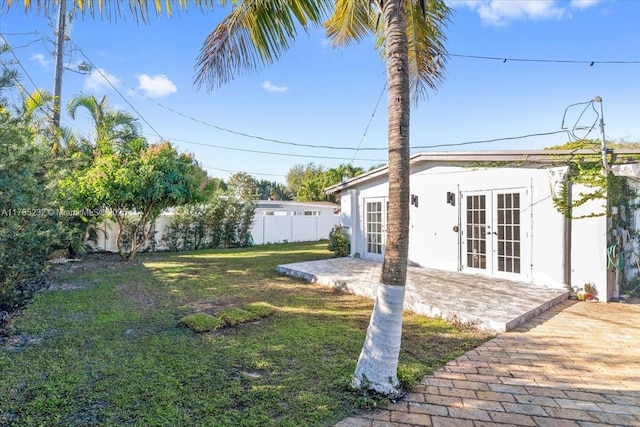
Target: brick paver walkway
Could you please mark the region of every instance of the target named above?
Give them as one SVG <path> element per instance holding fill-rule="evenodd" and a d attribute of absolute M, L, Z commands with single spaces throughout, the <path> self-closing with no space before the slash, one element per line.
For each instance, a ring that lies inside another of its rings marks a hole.
<path fill-rule="evenodd" d="M 384 409 L 365 413 L 344 420 L 335 427 L 446 426 L 568 426 L 585 427 L 608 426 L 640 426 L 640 304 L 593 303 L 566 301 L 521 326 L 501 335 L 446 365 L 425 378 L 405 399 Z"/>

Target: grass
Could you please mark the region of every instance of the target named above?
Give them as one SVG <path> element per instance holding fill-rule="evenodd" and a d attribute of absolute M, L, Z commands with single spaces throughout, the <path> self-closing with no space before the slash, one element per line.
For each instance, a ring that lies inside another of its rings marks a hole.
<path fill-rule="evenodd" d="M 227 326 L 234 326 L 242 323 L 259 320 L 259 319 L 270 315 L 275 312 L 275 308 L 263 302 L 259 302 L 250 304 L 243 308 L 232 307 L 218 312 L 217 314 L 213 315 L 207 313 L 199 312 L 188 315 L 179 320 L 181 324 L 196 332 L 212 332 Z"/>
<path fill-rule="evenodd" d="M 11 335 L 0 347 L 0 425 L 32 426 L 43 425 L 100 425 L 173 426 L 186 425 L 245 426 L 330 426 L 373 401 L 347 390 L 363 341 L 372 308 L 372 301 L 276 274 L 275 265 L 331 257 L 324 242 L 260 246 L 239 250 L 144 254 L 134 263 L 121 263 L 108 256 L 93 257 L 55 272 L 54 279 L 70 288 L 39 294 L 12 325 Z M 470 329 L 460 329 L 449 323 L 406 313 L 399 376 L 408 384 L 484 341 L 488 337 Z M 212 332 L 197 333 L 181 324 L 181 320 L 191 316 L 196 324 L 225 321 L 225 326 Z"/>

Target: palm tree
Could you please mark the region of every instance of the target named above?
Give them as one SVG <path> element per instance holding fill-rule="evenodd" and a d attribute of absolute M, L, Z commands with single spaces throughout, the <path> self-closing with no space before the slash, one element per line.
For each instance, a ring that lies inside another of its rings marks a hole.
<path fill-rule="evenodd" d="M 98 150 L 104 153 L 116 151 L 127 151 L 127 147 L 130 142 L 137 140 L 141 129 L 137 120 L 134 116 L 127 112 L 116 110 L 110 107 L 105 96 L 99 101 L 92 95 L 77 95 L 71 99 L 67 105 L 67 110 L 71 118 L 75 120 L 77 109 L 82 106 L 89 112 L 92 119 L 95 130 L 95 143 Z"/>
<path fill-rule="evenodd" d="M 196 86 L 211 89 L 232 80 L 238 73 L 254 70 L 273 62 L 289 49 L 300 28 L 305 30 L 322 25 L 335 46 L 361 40 L 368 34 L 375 34 L 387 64 L 388 118 L 388 159 L 389 199 L 387 242 L 378 294 L 365 341 L 354 376 L 353 386 L 391 395 L 399 393 L 399 385 L 396 373 L 401 339 L 402 311 L 408 259 L 409 191 L 409 154 L 410 96 L 420 98 L 428 87 L 435 89 L 442 78 L 445 55 L 443 30 L 451 10 L 442 0 L 237 0 L 232 11 L 205 40 L 198 60 Z M 101 0 L 90 1 L 73 0 L 78 7 L 119 16 L 121 9 L 117 5 L 107 12 L 109 5 Z M 130 0 L 129 5 L 136 18 L 145 19 L 149 2 L 145 0 Z M 158 12 L 164 3 L 169 15 L 172 6 L 187 7 L 188 3 L 182 0 L 153 1 Z M 52 1 L 33 2 L 24 0 L 25 7 L 36 2 L 41 9 Z M 213 1 L 195 0 L 196 5 L 213 7 Z"/>

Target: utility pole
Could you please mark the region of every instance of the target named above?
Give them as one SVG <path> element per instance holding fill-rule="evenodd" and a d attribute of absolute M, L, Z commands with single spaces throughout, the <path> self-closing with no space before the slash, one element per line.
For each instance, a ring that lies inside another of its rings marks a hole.
<path fill-rule="evenodd" d="M 604 117 L 602 99 L 600 96 L 595 96 L 593 100 L 594 101 L 600 104 L 600 114 L 599 125 L 601 133 L 602 142 L 601 143 L 601 153 L 603 168 L 604 169 L 603 173 L 606 175 L 608 174 L 610 169 L 607 160 L 607 152 L 605 136 L 604 121 Z"/>
<path fill-rule="evenodd" d="M 61 100 L 62 82 L 62 78 L 64 67 L 63 63 L 64 59 L 64 52 L 66 19 L 66 0 L 61 0 L 58 16 L 58 20 L 56 40 L 55 61 L 54 91 L 53 108 L 53 114 L 52 121 L 54 128 L 60 129 Z"/>

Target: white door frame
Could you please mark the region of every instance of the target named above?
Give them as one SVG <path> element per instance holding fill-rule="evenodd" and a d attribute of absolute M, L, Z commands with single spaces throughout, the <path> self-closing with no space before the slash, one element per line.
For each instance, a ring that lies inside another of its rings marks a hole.
<path fill-rule="evenodd" d="M 529 205 L 527 188 L 513 188 L 470 191 L 460 192 L 461 208 L 461 269 L 467 272 L 519 280 L 530 278 L 530 255 L 527 249 L 530 245 L 530 220 L 522 213 Z"/>
<path fill-rule="evenodd" d="M 363 220 L 363 256 L 370 259 L 383 260 L 386 244 L 387 218 L 387 213 L 388 197 L 371 197 L 369 198 L 363 198 L 363 212 L 362 216 Z"/>

